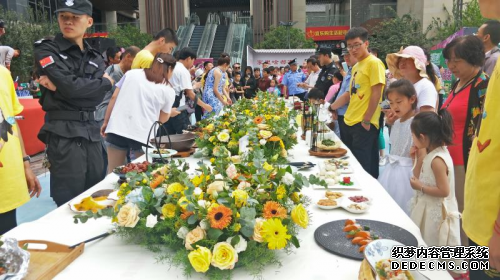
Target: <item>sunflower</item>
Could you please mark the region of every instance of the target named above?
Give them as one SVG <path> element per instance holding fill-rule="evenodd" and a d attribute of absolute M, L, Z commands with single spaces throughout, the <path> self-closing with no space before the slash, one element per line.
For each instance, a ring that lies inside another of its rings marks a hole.
<path fill-rule="evenodd" d="M 281 218 L 283 219 L 287 217 L 287 212 L 285 208 L 278 203 L 274 201 L 268 201 L 264 206 L 264 215 L 263 213 L 264 218 L 268 219 L 275 218 Z"/>
<path fill-rule="evenodd" d="M 262 225 L 261 233 L 264 239 L 268 244 L 268 248 L 272 250 L 279 249 L 283 249 L 287 244 L 287 240 L 291 239 L 291 235 L 287 234 L 287 227 L 282 224 L 281 220 L 277 219 L 267 219 Z"/>
<path fill-rule="evenodd" d="M 259 124 L 262 123 L 264 119 L 260 116 L 256 116 L 258 117 L 255 117 L 253 121 L 254 121 L 255 124 Z"/>
<path fill-rule="evenodd" d="M 219 205 L 219 206 L 211 208 L 209 211 L 207 216 L 210 221 L 210 223 L 211 227 L 217 229 L 222 229 L 221 230 L 225 228 L 231 223 L 232 217 L 232 213 L 231 209 L 223 205 Z"/>

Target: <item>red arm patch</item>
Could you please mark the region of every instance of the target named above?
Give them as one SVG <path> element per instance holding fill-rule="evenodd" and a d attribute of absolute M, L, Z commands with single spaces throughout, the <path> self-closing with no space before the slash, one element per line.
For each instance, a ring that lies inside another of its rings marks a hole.
<path fill-rule="evenodd" d="M 55 62 L 52 56 L 47 56 L 49 57 L 46 57 L 39 61 L 40 64 L 42 68 L 45 68 L 50 65 L 54 63 L 55 63 Z"/>

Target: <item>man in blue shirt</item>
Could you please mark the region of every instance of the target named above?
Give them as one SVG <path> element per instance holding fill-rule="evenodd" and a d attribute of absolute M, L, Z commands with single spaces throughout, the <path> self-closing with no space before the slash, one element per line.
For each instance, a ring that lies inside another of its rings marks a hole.
<path fill-rule="evenodd" d="M 350 52 L 345 52 L 343 57 L 349 69 L 345 76 L 343 80 L 338 94 L 335 96 L 333 100 L 326 100 L 327 102 L 332 103 L 338 99 L 339 97 L 345 93 L 349 94 L 349 90 L 351 78 L 351 72 L 352 68 L 357 62 L 356 58 L 349 53 Z M 334 132 L 340 137 L 343 142 L 344 140 L 344 136 L 346 129 L 346 125 L 344 122 L 344 116 L 348 107 L 349 103 L 348 103 L 336 110 L 337 119 L 335 122 L 335 128 Z"/>
<path fill-rule="evenodd" d="M 299 98 L 303 101 L 306 93 L 306 91 L 298 86 L 299 83 L 303 83 L 306 79 L 306 75 L 302 71 L 298 71 L 298 67 L 296 59 L 289 62 L 291 70 L 285 74 L 282 83 L 284 85 L 283 92 L 283 96 L 295 96 Z"/>

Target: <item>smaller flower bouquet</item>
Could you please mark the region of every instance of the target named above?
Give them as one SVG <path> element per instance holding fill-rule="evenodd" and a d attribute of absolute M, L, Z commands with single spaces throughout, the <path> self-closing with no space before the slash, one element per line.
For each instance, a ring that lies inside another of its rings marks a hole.
<path fill-rule="evenodd" d="M 205 156 L 216 156 L 218 151 L 222 150 L 230 152 L 226 155 L 238 155 L 243 151 L 240 151 L 240 140 L 244 137 L 248 137 L 248 147 L 251 151 L 255 146 L 263 150 L 266 158 L 268 158 L 270 163 L 283 163 L 287 161 L 288 152 L 293 146 L 297 144 L 297 131 L 298 127 L 294 120 L 298 112 L 288 110 L 284 101 L 276 96 L 268 93 L 259 92 L 255 99 L 240 99 L 236 104 L 229 108 L 221 116 L 205 119 L 199 123 L 200 130 L 198 133 L 197 145 Z"/>

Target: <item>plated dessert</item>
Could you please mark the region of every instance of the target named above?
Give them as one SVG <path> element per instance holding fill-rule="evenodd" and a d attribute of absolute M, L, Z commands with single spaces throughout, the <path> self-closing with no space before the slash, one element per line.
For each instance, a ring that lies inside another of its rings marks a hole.
<path fill-rule="evenodd" d="M 338 208 L 342 208 L 349 212 L 356 214 L 364 213 L 369 210 L 372 199 L 362 195 L 358 196 L 345 196 L 342 192 L 326 191 L 325 198 L 320 199 L 317 203 L 317 206 L 321 209 L 326 210 L 330 210 Z"/>

